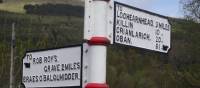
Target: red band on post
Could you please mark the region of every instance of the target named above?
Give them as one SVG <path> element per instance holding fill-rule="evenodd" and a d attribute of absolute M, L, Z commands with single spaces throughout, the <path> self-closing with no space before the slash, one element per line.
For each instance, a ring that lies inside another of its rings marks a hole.
<path fill-rule="evenodd" d="M 105 37 L 93 37 L 87 42 L 91 45 L 106 45 L 110 44 L 110 41 Z"/>
<path fill-rule="evenodd" d="M 85 88 L 109 88 L 107 84 L 103 84 L 93 83 L 88 83 Z"/>

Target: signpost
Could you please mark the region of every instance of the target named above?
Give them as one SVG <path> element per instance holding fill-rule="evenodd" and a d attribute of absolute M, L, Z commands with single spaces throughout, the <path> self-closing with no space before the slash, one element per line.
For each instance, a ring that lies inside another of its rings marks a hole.
<path fill-rule="evenodd" d="M 137 47 L 147 49 L 165 53 L 167 53 L 170 48 L 170 40 L 171 30 L 171 26 L 168 21 L 167 17 L 166 17 L 150 12 L 140 9 L 130 6 L 118 2 L 114 2 L 114 43 L 120 44 Z"/>
<path fill-rule="evenodd" d="M 27 52 L 24 58 L 23 59 L 23 69 L 22 82 L 26 88 L 30 88 L 35 87 L 33 88 L 42 87 L 62 87 L 77 88 L 81 88 L 82 86 L 82 45 L 77 45 L 73 46 L 69 46 L 64 48 L 54 49 L 45 50 L 37 51 L 33 51 Z"/>
<path fill-rule="evenodd" d="M 154 13 L 143 10 L 130 6 L 118 2 L 114 2 L 114 9 L 113 6 L 113 0 L 85 0 L 85 11 L 84 34 L 84 38 L 87 42 L 87 43 L 83 49 L 83 45 L 78 45 L 55 49 L 37 51 L 33 51 L 27 52 L 23 60 L 23 69 L 22 82 L 26 88 L 49 87 L 57 87 L 80 88 L 108 88 L 108 85 L 106 83 L 106 63 L 107 49 L 107 45 L 114 43 L 120 44 L 142 48 L 156 51 L 166 53 L 168 52 L 171 46 L 170 45 L 171 26 L 169 23 L 167 17 L 162 16 Z M 84 77 L 82 77 L 82 72 L 83 74 Z M 114 21 L 111 19 L 114 18 Z M 81 58 L 84 57 L 84 60 Z"/>
<path fill-rule="evenodd" d="M 85 0 L 85 16 L 84 21 L 85 19 L 84 28 L 84 38 L 87 42 L 89 46 L 88 51 L 88 73 L 87 71 L 88 76 L 88 80 L 85 80 L 86 82 L 85 88 L 108 88 L 108 86 L 106 83 L 106 63 L 107 49 L 107 45 L 111 44 L 110 43 L 109 37 L 108 34 L 110 34 L 107 30 L 108 26 L 106 25 L 110 22 L 107 21 L 108 19 L 107 11 L 109 7 L 109 5 L 108 3 L 112 0 Z M 112 22 L 109 23 L 112 24 Z"/>

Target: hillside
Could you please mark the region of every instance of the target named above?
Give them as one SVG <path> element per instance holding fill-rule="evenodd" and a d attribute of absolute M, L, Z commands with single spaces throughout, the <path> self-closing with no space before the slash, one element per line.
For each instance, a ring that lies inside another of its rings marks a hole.
<path fill-rule="evenodd" d="M 172 48 L 168 54 L 163 54 L 155 52 L 148 51 L 141 49 L 131 47 L 127 47 L 120 45 L 110 45 L 108 48 L 108 54 L 107 81 L 111 88 L 200 88 L 200 40 L 200 24 L 194 23 L 193 22 L 180 19 L 171 18 L 170 21 L 172 24 Z M 31 15 L 15 13 L 0 11 L 0 62 L 0 88 L 8 88 L 9 84 L 9 77 L 10 55 L 11 25 L 14 21 L 16 24 L 16 47 L 15 68 L 15 85 L 16 87 L 20 85 L 21 75 L 21 64 L 22 58 L 26 50 L 39 49 L 67 46 L 66 45 L 81 43 L 83 34 L 83 17 L 65 16 L 45 16 Z"/>
<path fill-rule="evenodd" d="M 32 5 L 39 4 L 48 4 L 46 3 L 55 4 L 68 4 L 78 6 L 82 6 L 85 4 L 80 0 L 5 0 L 5 2 L 1 3 L 0 4 L 0 10 L 12 12 L 23 13 L 25 13 L 24 6 L 28 4 L 34 4 Z"/>

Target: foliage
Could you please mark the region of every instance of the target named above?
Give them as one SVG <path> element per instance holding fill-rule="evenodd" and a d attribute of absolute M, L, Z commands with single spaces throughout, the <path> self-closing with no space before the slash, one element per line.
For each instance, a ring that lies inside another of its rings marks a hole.
<path fill-rule="evenodd" d="M 25 5 L 24 8 L 25 9 L 27 14 L 31 14 L 46 15 L 59 15 L 74 16 L 83 17 L 84 13 L 84 8 L 81 6 L 74 6 L 66 4 L 45 4 L 37 5 L 39 4 L 34 5 L 28 4 L 30 5 Z"/>
<path fill-rule="evenodd" d="M 183 6 L 183 10 L 185 15 L 187 19 L 190 19 L 195 21 L 200 22 L 200 0 L 181 0 L 181 2 Z"/>

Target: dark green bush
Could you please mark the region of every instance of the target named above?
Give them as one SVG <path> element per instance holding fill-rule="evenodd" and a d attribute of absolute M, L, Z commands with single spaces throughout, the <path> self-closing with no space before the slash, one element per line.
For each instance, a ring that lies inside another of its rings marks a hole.
<path fill-rule="evenodd" d="M 60 16 L 58 15 L 69 16 L 74 16 L 83 17 L 84 15 L 84 8 L 80 6 L 74 6 L 66 4 L 48 4 L 36 5 L 38 4 L 34 5 L 28 4 L 29 5 L 25 5 L 24 8 L 25 9 L 27 14 L 31 14 L 44 15 L 56 15 Z"/>

